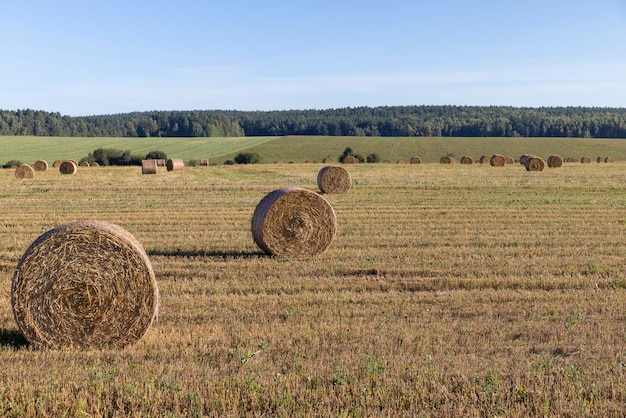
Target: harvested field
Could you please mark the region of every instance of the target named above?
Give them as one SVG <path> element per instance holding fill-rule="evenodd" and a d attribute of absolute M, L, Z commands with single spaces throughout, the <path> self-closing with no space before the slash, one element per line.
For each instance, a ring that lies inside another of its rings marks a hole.
<path fill-rule="evenodd" d="M 315 191 L 319 165 L 275 164 L 188 168 L 174 176 L 143 176 L 137 167 L 84 170 L 73 176 L 62 176 L 55 170 L 39 173 L 29 182 L 15 181 L 14 170 L 0 170 L 4 210 L 0 216 L 0 346 L 0 412 L 18 416 L 150 416 L 621 416 L 626 402 L 626 283 L 625 162 L 608 164 L 567 164 L 558 169 L 530 173 L 521 165 L 507 165 L 496 170 L 480 164 L 445 166 L 434 162 L 417 165 L 357 164 L 349 167 L 353 185 L 349 193 L 326 196 L 337 214 L 337 233 L 333 244 L 315 259 L 295 260 L 268 256 L 251 240 L 250 219 L 258 202 L 273 189 L 293 185 Z M 12 275 L 21 255 L 42 232 L 69 221 L 101 218 L 127 229 L 143 246 L 150 259 L 161 294 L 159 317 L 139 343 L 116 350 L 40 350 L 28 345 L 14 320 L 10 298 Z"/>

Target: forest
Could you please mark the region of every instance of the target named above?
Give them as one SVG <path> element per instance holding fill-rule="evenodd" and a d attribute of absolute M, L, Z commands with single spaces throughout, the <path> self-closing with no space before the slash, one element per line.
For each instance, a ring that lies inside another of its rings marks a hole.
<path fill-rule="evenodd" d="M 419 106 L 351 107 L 321 110 L 250 111 L 224 110 L 160 111 L 135 112 L 119 114 L 84 116 L 68 116 L 55 112 L 27 109 L 12 111 L 0 109 L 0 135 L 66 136 L 77 137 L 226 137 L 303 135 L 346 136 L 509 137 L 570 137 L 593 138 L 626 138 L 626 108 L 574 107 L 541 107 L 531 108 L 492 106 Z"/>

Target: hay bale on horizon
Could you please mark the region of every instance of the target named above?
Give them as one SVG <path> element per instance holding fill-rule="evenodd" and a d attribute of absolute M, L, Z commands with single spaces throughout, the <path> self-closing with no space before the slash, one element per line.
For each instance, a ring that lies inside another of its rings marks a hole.
<path fill-rule="evenodd" d="M 506 163 L 506 159 L 503 155 L 497 154 L 495 154 L 490 157 L 489 162 L 491 166 L 496 167 L 504 167 Z"/>
<path fill-rule="evenodd" d="M 468 156 L 462 156 L 460 160 L 460 164 L 473 164 L 474 161 L 473 161 L 472 157 Z"/>
<path fill-rule="evenodd" d="M 557 168 L 562 167 L 564 160 L 561 156 L 557 155 L 550 155 L 546 161 L 549 168 Z"/>
<path fill-rule="evenodd" d="M 455 161 L 454 157 L 445 155 L 447 156 L 442 156 L 440 159 L 440 164 L 453 164 Z"/>
<path fill-rule="evenodd" d="M 332 157 L 328 156 L 323 159 L 322 158 L 322 163 L 327 164 L 332 164 L 334 163 L 334 159 Z"/>
<path fill-rule="evenodd" d="M 609 156 L 606 156 L 604 162 L 607 163 L 612 163 L 614 162 L 614 158 Z"/>
<path fill-rule="evenodd" d="M 209 160 L 205 158 L 204 159 L 200 159 L 200 161 L 199 165 L 202 166 L 209 166 Z"/>
<path fill-rule="evenodd" d="M 142 173 L 143 175 L 148 174 L 157 174 L 157 160 L 153 159 L 148 159 L 150 160 L 142 160 Z"/>
<path fill-rule="evenodd" d="M 586 164 L 591 163 L 591 158 L 587 156 L 583 156 L 580 161 L 582 164 Z"/>
<path fill-rule="evenodd" d="M 166 165 L 167 171 L 182 171 L 184 167 L 184 163 L 182 159 L 178 158 L 173 158 L 175 159 L 169 159 L 166 161 Z"/>
<path fill-rule="evenodd" d="M 53 168 L 58 169 L 63 162 L 63 160 L 55 160 L 53 164 Z"/>
<path fill-rule="evenodd" d="M 478 160 L 480 164 L 489 164 L 491 156 L 492 155 L 482 155 Z"/>
<path fill-rule="evenodd" d="M 16 168 L 15 173 L 15 177 L 18 179 L 32 179 L 34 176 L 34 169 L 28 164 L 22 164 Z"/>
<path fill-rule="evenodd" d="M 421 164 L 422 162 L 422 161 L 421 157 L 417 156 L 413 156 L 410 160 L 410 164 Z"/>
<path fill-rule="evenodd" d="M 311 191 L 296 187 L 284 187 L 272 191 L 261 200 L 254 211 L 251 224 L 252 233 L 255 243 L 264 251 L 269 254 L 282 257 L 298 259 L 311 258 L 324 252 L 332 243 L 336 234 L 336 216 L 333 208 L 323 197 Z"/>
<path fill-rule="evenodd" d="M 82 162 L 78 165 L 81 167 L 90 167 L 90 166 L 89 162 L 85 161 Z"/>
<path fill-rule="evenodd" d="M 48 163 L 44 160 L 38 160 L 33 164 L 33 168 L 34 170 L 39 172 L 43 172 L 47 171 L 48 167 Z"/>
<path fill-rule="evenodd" d="M 359 162 L 358 158 L 349 155 L 344 158 L 344 163 L 347 164 L 358 164 Z"/>
<path fill-rule="evenodd" d="M 73 160 L 69 160 L 67 161 L 63 161 L 61 165 L 59 166 L 59 170 L 61 174 L 66 174 L 71 175 L 76 174 L 78 166 L 77 165 Z"/>
<path fill-rule="evenodd" d="M 541 171 L 545 168 L 545 164 L 544 160 L 539 157 L 535 156 L 530 156 L 526 159 L 525 166 L 526 170 L 529 171 Z"/>
<path fill-rule="evenodd" d="M 117 225 L 105 222 L 88 220 L 74 222 L 59 226 L 43 234 L 31 244 L 19 261 L 12 280 L 11 298 L 14 317 L 19 329 L 27 340 L 35 347 L 58 349 L 66 347 L 101 349 L 106 348 L 119 348 L 133 343 L 141 339 L 157 316 L 159 296 L 156 280 L 149 260 L 142 246 L 129 232 Z"/>
<path fill-rule="evenodd" d="M 340 194 L 346 193 L 351 188 L 351 177 L 349 173 L 345 168 L 337 166 L 326 166 L 319 171 L 317 177 L 317 184 L 319 188 L 323 193 Z"/>

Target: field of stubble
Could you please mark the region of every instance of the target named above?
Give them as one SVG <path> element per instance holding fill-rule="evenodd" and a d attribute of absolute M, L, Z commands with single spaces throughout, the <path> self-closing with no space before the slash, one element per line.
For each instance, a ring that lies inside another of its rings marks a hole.
<path fill-rule="evenodd" d="M 0 170 L 0 367 L 0 416 L 353 416 L 625 416 L 626 394 L 626 164 L 619 162 L 612 164 L 571 164 L 541 172 L 527 172 L 521 167 L 370 164 L 348 166 L 354 186 L 346 195 L 324 195 L 337 212 L 338 233 L 331 247 L 320 257 L 302 261 L 266 257 L 253 241 L 249 223 L 257 203 L 269 192 L 281 186 L 298 186 L 317 191 L 316 176 L 322 165 L 308 164 L 203 167 L 142 177 L 140 168 L 80 168 L 76 175 L 64 176 L 52 169 L 29 180 L 16 180 L 12 170 Z M 11 278 L 20 256 L 40 234 L 60 224 L 81 219 L 105 220 L 123 226 L 143 244 L 154 268 L 161 294 L 159 318 L 141 341 L 120 351 L 35 350 L 21 337 L 11 310 Z"/>

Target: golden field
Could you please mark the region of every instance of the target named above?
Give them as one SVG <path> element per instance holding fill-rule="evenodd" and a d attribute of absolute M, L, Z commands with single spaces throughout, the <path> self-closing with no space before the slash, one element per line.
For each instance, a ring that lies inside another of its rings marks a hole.
<path fill-rule="evenodd" d="M 141 176 L 141 168 L 80 168 L 75 175 L 60 175 L 55 169 L 35 173 L 34 179 L 16 180 L 13 170 L 0 170 L 0 366 L 0 416 L 153 416 L 335 416 L 358 417 L 385 416 L 625 416 L 626 395 L 626 164 L 566 164 L 560 168 L 528 173 L 522 166 L 366 164 L 347 166 L 354 184 L 347 194 L 324 196 L 336 210 L 338 231 L 332 246 L 320 257 L 303 261 L 265 256 L 252 239 L 249 225 L 256 205 L 268 192 L 283 186 L 300 186 L 317 192 L 316 177 L 322 164 L 271 164 L 239 166 L 186 167 L 183 171 Z M 11 280 L 19 258 L 39 235 L 60 224 L 83 219 L 103 220 L 123 226 L 143 244 L 154 269 L 161 294 L 159 318 L 140 342 L 121 350 L 34 350 L 21 336 L 11 311 Z"/>

